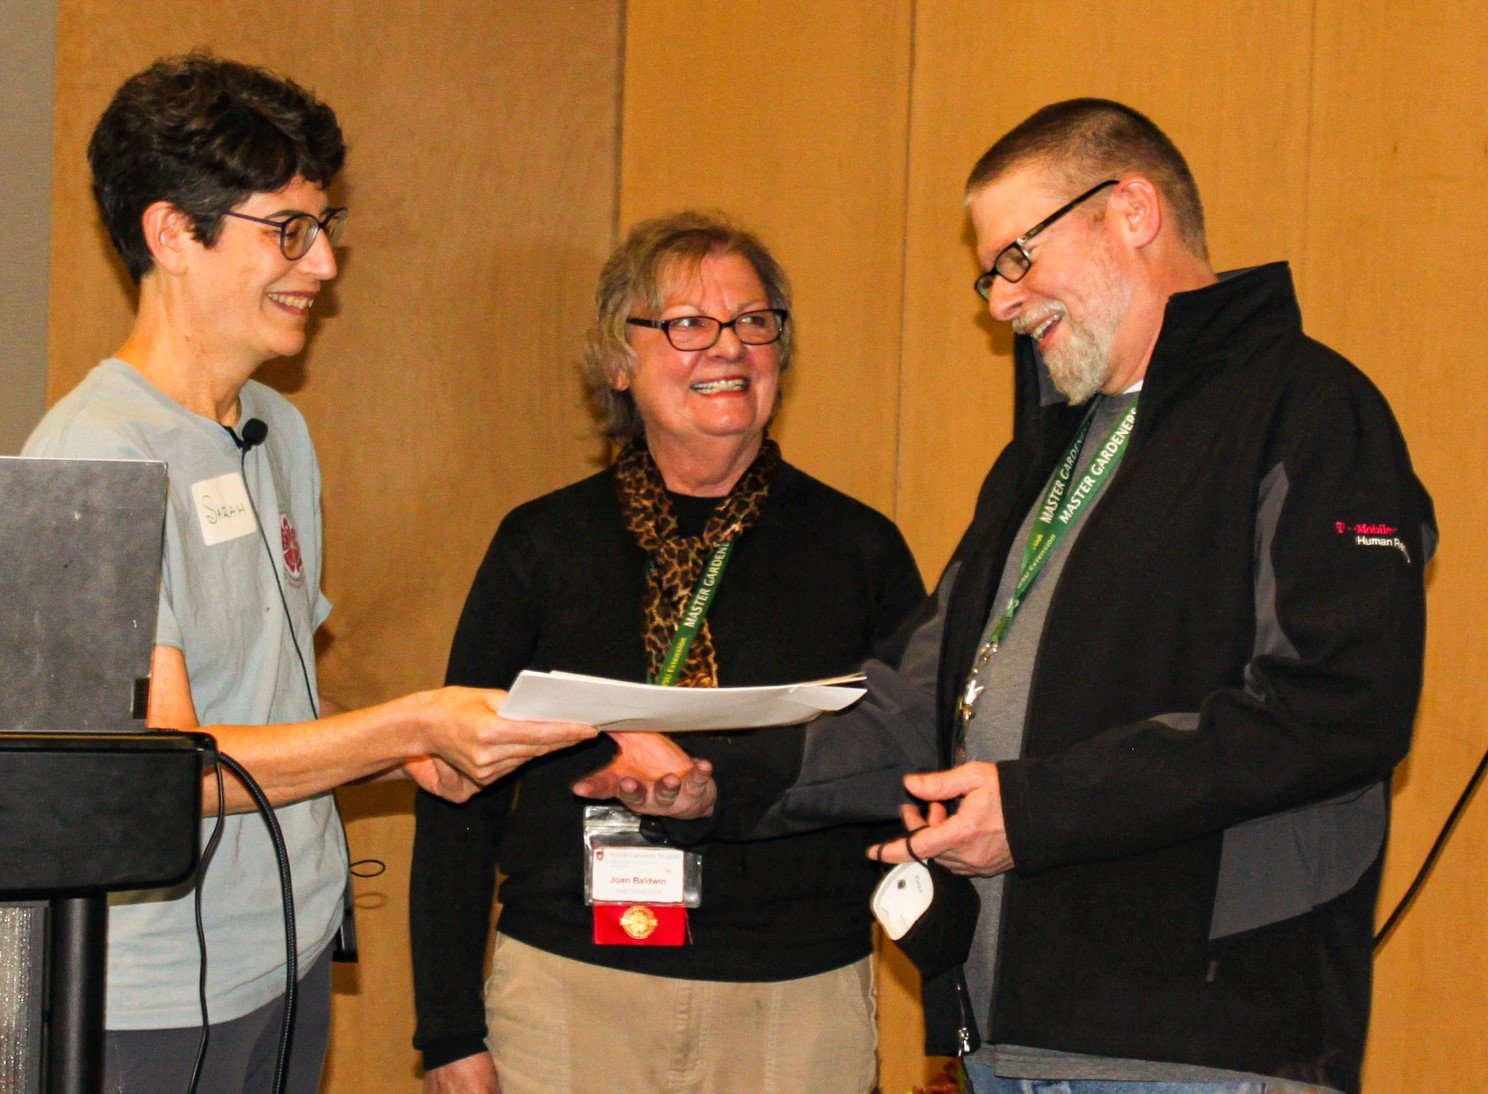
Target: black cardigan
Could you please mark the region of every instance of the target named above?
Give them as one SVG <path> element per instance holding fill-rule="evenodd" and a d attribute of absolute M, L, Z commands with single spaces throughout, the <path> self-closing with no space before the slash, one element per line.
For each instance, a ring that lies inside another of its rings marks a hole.
<path fill-rule="evenodd" d="M 429 1068 L 482 1051 L 485 1028 L 481 988 L 495 871 L 500 866 L 501 933 L 538 948 L 588 963 L 670 977 L 736 981 L 784 980 L 819 973 L 856 961 L 871 951 L 867 898 L 879 873 L 863 854 L 875 831 L 846 826 L 759 844 L 723 843 L 704 846 L 703 905 L 689 914 L 694 944 L 678 948 L 594 946 L 590 911 L 582 899 L 581 803 L 568 789 L 574 781 L 608 761 L 614 746 L 604 737 L 529 764 L 463 806 L 420 793 L 410 895 L 418 1046 Z M 734 550 L 708 618 L 718 654 L 721 686 L 779 683 L 851 672 L 924 596 L 923 585 L 902 537 L 890 520 L 785 464 L 760 519 Z M 514 510 L 501 524 L 474 582 L 456 633 L 447 678 L 450 684 L 506 688 L 521 668 L 558 669 L 632 680 L 646 678 L 640 621 L 646 558 L 622 523 L 612 471 L 605 471 Z M 794 769 L 801 730 L 794 728 L 751 732 L 750 749 Z M 722 733 L 687 742 L 703 753 L 730 749 L 734 737 Z"/>

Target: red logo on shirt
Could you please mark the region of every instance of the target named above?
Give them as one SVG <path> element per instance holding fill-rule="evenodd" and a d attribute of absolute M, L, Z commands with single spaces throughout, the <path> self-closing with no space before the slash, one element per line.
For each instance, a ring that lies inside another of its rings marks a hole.
<path fill-rule="evenodd" d="M 284 514 L 281 518 L 281 542 L 286 571 L 290 584 L 297 589 L 303 587 L 303 561 L 296 531 L 288 516 Z"/>

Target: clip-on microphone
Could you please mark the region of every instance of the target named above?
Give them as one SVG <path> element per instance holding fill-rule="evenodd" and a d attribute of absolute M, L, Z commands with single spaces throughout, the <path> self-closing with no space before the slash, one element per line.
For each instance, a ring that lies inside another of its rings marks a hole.
<path fill-rule="evenodd" d="M 241 435 L 228 426 L 223 427 L 229 434 L 240 451 L 245 453 L 264 442 L 268 434 L 268 425 L 261 420 L 256 418 L 250 418 L 242 424 Z"/>

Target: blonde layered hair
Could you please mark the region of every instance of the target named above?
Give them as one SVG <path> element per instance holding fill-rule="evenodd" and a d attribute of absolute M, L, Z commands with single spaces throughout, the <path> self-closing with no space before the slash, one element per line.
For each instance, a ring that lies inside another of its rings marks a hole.
<path fill-rule="evenodd" d="M 636 223 L 602 268 L 596 293 L 596 321 L 586 334 L 582 363 L 583 375 L 605 437 L 620 446 L 644 436 L 644 423 L 629 391 L 617 390 L 612 383 L 617 376 L 633 373 L 639 359 L 629 341 L 627 317 L 651 317 L 663 307 L 662 294 L 676 276 L 689 276 L 708 255 L 735 254 L 748 261 L 761 281 L 771 308 L 790 310 L 791 287 L 783 269 L 756 235 L 736 226 L 719 213 L 686 211 Z M 790 366 L 793 348 L 792 324 L 787 321 L 777 345 L 782 373 Z"/>

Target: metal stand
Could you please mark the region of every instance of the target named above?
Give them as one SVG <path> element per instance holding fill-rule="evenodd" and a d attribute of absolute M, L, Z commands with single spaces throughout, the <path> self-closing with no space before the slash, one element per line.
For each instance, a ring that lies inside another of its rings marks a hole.
<path fill-rule="evenodd" d="M 40 1088 L 29 1085 L 25 1094 L 100 1094 L 103 1084 L 106 946 L 109 892 L 172 885 L 190 876 L 198 856 L 201 777 L 205 759 L 216 747 L 207 735 L 158 731 L 128 734 L 0 734 L 0 880 L 0 898 L 48 899 L 45 987 L 38 993 L 45 1013 L 38 1069 L 45 1068 Z"/>
<path fill-rule="evenodd" d="M 53 899 L 50 905 L 50 993 L 46 1053 L 48 1094 L 98 1094 L 102 1091 L 107 901 L 103 895 Z"/>

